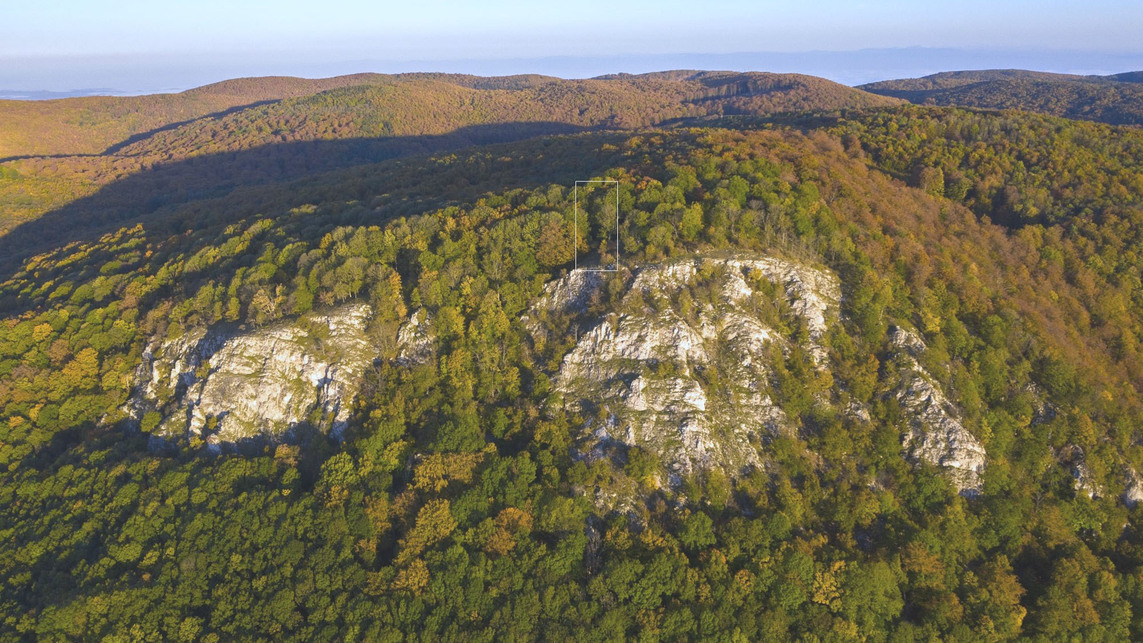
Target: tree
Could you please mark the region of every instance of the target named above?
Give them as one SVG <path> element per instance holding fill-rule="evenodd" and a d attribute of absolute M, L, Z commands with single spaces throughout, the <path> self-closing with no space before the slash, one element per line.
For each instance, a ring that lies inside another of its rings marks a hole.
<path fill-rule="evenodd" d="M 429 547 L 447 538 L 457 526 L 457 521 L 452 517 L 450 502 L 446 499 L 435 499 L 429 501 L 418 511 L 414 526 L 400 543 L 400 549 L 396 561 L 399 566 L 411 563 Z"/>
<path fill-rule="evenodd" d="M 886 562 L 877 561 L 872 563 L 850 563 L 845 571 L 842 594 L 843 598 L 843 611 L 848 618 L 858 624 L 860 631 L 884 631 L 886 624 L 899 617 L 904 606 L 904 602 L 896 577 Z"/>
<path fill-rule="evenodd" d="M 551 220 L 541 228 L 536 251 L 536 257 L 542 266 L 552 267 L 565 264 L 572 260 L 574 251 L 571 237 L 568 233 L 566 224 L 558 220 Z"/>
<path fill-rule="evenodd" d="M 680 234 L 683 240 L 688 241 L 694 241 L 703 228 L 703 212 L 700 204 L 696 203 L 684 209 L 680 223 Z"/>
<path fill-rule="evenodd" d="M 713 529 L 713 522 L 709 516 L 702 512 L 693 512 L 684 519 L 678 533 L 679 541 L 685 546 L 693 550 L 698 550 L 713 545 L 716 541 Z"/>

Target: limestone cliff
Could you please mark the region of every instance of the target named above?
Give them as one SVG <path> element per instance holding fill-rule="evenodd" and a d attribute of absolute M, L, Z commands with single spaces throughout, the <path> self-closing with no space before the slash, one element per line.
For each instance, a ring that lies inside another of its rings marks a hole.
<path fill-rule="evenodd" d="M 802 430 L 782 408 L 777 365 L 793 359 L 825 382 L 808 403 L 858 422 L 869 422 L 869 412 L 832 380 L 827 336 L 840 321 L 841 291 L 837 277 L 828 270 L 777 257 L 688 258 L 614 275 L 577 270 L 549 284 L 524 321 L 541 343 L 552 340 L 542 320 L 552 315 L 573 320 L 574 345 L 563 355 L 553 379 L 553 400 L 586 420 L 572 437 L 576 457 L 624 459 L 629 448 L 638 446 L 655 454 L 666 468 L 659 484 L 674 487 L 687 475 L 716 468 L 733 477 L 765 464 L 770 440 Z M 303 430 L 337 434 L 345 428 L 365 371 L 382 353 L 366 329 L 372 314 L 369 304 L 355 303 L 249 331 L 226 325 L 193 330 L 174 338 L 152 341 L 145 351 L 128 412 L 153 435 L 225 444 L 262 436 L 287 439 Z M 940 467 L 962 494 L 979 493 L 987 456 L 982 445 L 962 423 L 958 410 L 918 360 L 927 348 L 917 335 L 899 328 L 890 335 L 889 354 L 898 371 L 886 382 L 906 415 L 900 434 L 905 457 Z M 433 359 L 435 344 L 432 317 L 423 309 L 413 312 L 396 330 L 396 344 L 383 352 L 399 366 L 411 366 Z"/>
<path fill-rule="evenodd" d="M 929 373 L 918 362 L 915 357 L 927 349 L 921 339 L 909 331 L 898 328 L 892 333 L 890 341 L 907 366 L 900 375 L 901 383 L 895 395 L 902 408 L 909 414 L 908 426 L 903 441 L 912 458 L 942 468 L 963 495 L 978 495 L 981 489 L 981 478 L 986 462 L 986 454 L 983 445 L 958 421 L 956 408 L 948 399 Z"/>
<path fill-rule="evenodd" d="M 765 464 L 766 444 L 778 434 L 795 431 L 775 396 L 774 364 L 795 348 L 803 349 L 819 372 L 830 370 L 826 336 L 839 320 L 841 294 L 837 277 L 827 270 L 772 257 L 690 259 L 642 268 L 624 277 L 574 271 L 551 284 L 533 312 L 539 317 L 542 309 L 582 315 L 609 278 L 622 280 L 618 303 L 587 326 L 561 364 L 554 383 L 565 407 L 589 419 L 576 437 L 576 449 L 583 458 L 617 457 L 634 445 L 656 453 L 667 469 L 667 487 L 694 471 L 716 468 L 732 476 Z M 918 336 L 896 329 L 889 346 L 904 365 L 888 395 L 896 397 L 907 416 L 901 431 L 904 456 L 939 467 L 961 494 L 979 494 L 986 458 L 983 446 L 961 422 L 957 408 L 915 358 L 927 349 Z M 833 409 L 857 422 L 870 421 L 865 407 L 850 400 Z M 818 395 L 815 403 L 828 406 L 847 397 L 836 387 Z"/>
<path fill-rule="evenodd" d="M 795 322 L 805 324 L 808 350 L 817 364 L 824 367 L 827 355 L 822 343 L 830 319 L 836 319 L 840 294 L 836 277 L 825 271 L 773 258 L 702 258 L 642 268 L 629 278 L 617 310 L 596 321 L 564 358 L 555 383 L 569 408 L 596 417 L 578 436 L 577 450 L 589 457 L 600 457 L 618 448 L 637 445 L 657 453 L 668 467 L 668 485 L 697 470 L 717 467 L 733 474 L 760 464 L 763 444 L 788 426 L 785 414 L 772 400 L 770 364 L 774 354 L 788 349 L 787 341 L 772 325 L 786 322 L 770 300 L 776 295 Z M 603 282 L 598 276 L 574 272 L 552 285 L 539 305 L 565 309 L 582 305 Z"/>
<path fill-rule="evenodd" d="M 303 426 L 336 433 L 344 428 L 363 373 L 377 354 L 365 332 L 371 312 L 369 305 L 358 303 L 319 313 L 312 313 L 292 321 L 245 332 L 229 327 L 199 328 L 172 340 L 153 342 L 144 352 L 139 384 L 129 406 L 129 411 L 157 435 L 172 438 L 185 436 L 219 444 L 260 436 L 280 436 Z M 155 427 L 147 426 L 147 417 L 161 417 Z"/>

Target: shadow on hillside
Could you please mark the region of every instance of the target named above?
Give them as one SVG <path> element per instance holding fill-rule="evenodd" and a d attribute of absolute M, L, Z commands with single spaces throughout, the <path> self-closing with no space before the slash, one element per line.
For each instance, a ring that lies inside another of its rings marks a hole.
<path fill-rule="evenodd" d="M 200 120 L 208 120 L 221 118 L 244 110 L 269 104 L 278 101 L 274 100 L 265 100 L 236 106 L 223 110 L 180 121 L 174 122 L 146 131 L 135 134 L 122 141 L 112 145 L 100 153 L 23 154 L 4 157 L 0 157 L 0 164 L 12 161 L 31 159 L 63 159 L 81 157 L 89 158 L 117 154 L 125 148 L 135 143 L 148 138 L 158 133 L 175 129 Z"/>
<path fill-rule="evenodd" d="M 158 133 L 173 130 L 197 121 L 214 120 L 249 109 L 277 102 L 277 100 L 264 100 L 233 107 L 182 121 L 170 123 L 154 129 L 136 134 L 107 148 L 102 154 L 116 154 L 127 147 L 135 143 L 146 139 Z"/>
<path fill-rule="evenodd" d="M 247 150 L 190 158 L 156 166 L 103 187 L 97 192 L 18 226 L 0 238 L 0 282 L 9 278 L 28 258 L 77 241 L 91 241 L 108 232 L 142 223 L 152 232 L 178 232 L 197 227 L 207 219 L 196 219 L 193 210 L 179 207 L 195 201 L 219 199 L 251 187 L 270 186 L 311 178 L 328 172 L 399 158 L 453 151 L 472 146 L 517 141 L 545 135 L 579 133 L 586 129 L 561 123 L 538 122 L 479 125 L 460 129 L 443 135 L 312 141 L 274 144 Z M 220 218 L 234 219 L 272 210 L 290 199 L 266 199 L 265 189 L 247 201 L 240 198 L 203 205 L 235 208 L 235 211 L 209 216 L 213 225 Z M 344 200 L 365 197 L 346 194 Z"/>

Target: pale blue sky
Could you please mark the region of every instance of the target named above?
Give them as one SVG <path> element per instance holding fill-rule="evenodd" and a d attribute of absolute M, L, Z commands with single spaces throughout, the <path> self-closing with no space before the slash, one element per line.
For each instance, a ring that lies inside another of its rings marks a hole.
<path fill-rule="evenodd" d="M 664 55 L 763 52 L 841 51 L 911 47 L 1022 51 L 1072 51 L 1087 54 L 1142 55 L 1143 3 L 1138 0 L 977 0 L 934 2 L 911 0 L 744 1 L 740 0 L 645 1 L 623 2 L 592 0 L 552 3 L 518 0 L 467 2 L 452 0 L 413 0 L 397 2 L 359 0 L 41 0 L 6 3 L 0 11 L 0 90 L 34 78 L 48 66 L 57 73 L 86 68 L 89 85 L 103 85 L 100 69 L 154 66 L 161 60 L 187 69 L 224 60 L 240 73 L 245 60 L 251 73 L 304 73 L 315 65 L 367 64 L 393 67 L 412 60 L 422 67 L 437 62 L 535 60 L 551 57 L 637 59 Z M 52 84 L 45 75 L 43 89 Z"/>

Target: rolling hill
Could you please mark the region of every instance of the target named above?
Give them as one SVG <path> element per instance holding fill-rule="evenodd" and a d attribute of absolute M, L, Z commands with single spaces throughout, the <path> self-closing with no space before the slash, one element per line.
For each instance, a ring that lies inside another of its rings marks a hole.
<path fill-rule="evenodd" d="M 1107 76 L 1081 76 L 1019 70 L 988 70 L 978 71 L 944 72 L 916 79 L 891 80 L 862 85 L 861 89 L 877 94 L 905 99 L 916 104 L 1023 110 L 1076 119 L 1089 120 L 1122 125 L 1143 125 L 1143 86 L 1139 82 L 1139 71 Z"/>
<path fill-rule="evenodd" d="M 809 76 L 712 72 L 669 72 L 639 76 L 626 75 L 590 80 L 565 80 L 540 76 L 489 78 L 444 74 L 358 75 L 316 81 L 284 78 L 247 79 L 224 82 L 175 95 L 0 103 L 0 127 L 10 130 L 0 137 L 13 157 L 0 164 L 0 232 L 96 191 L 99 187 L 152 168 L 194 157 L 243 152 L 243 165 L 222 172 L 233 175 L 235 185 L 283 179 L 315 171 L 406 155 L 571 131 L 644 127 L 679 119 L 728 114 L 755 115 L 896 105 L 896 101 Z M 282 156 L 292 143 L 295 151 Z"/>
<path fill-rule="evenodd" d="M 175 94 L 162 94 L 132 97 L 87 97 L 40 101 L 0 100 L 0 157 L 99 154 L 109 147 L 132 137 L 212 114 L 261 102 L 310 94 L 329 89 L 367 82 L 376 75 L 366 74 L 319 80 L 279 77 L 269 77 L 229 80 Z"/>
<path fill-rule="evenodd" d="M 427 108 L 445 88 L 455 88 L 451 99 L 489 103 L 514 102 L 515 106 L 534 101 L 532 117 L 564 122 L 575 119 L 584 124 L 599 124 L 616 112 L 615 118 L 658 121 L 685 113 L 681 103 L 736 96 L 729 109 L 778 111 L 886 104 L 885 101 L 819 78 L 791 75 L 667 72 L 636 77 L 618 76 L 586 81 L 571 81 L 535 75 L 489 78 L 452 74 L 361 74 L 316 80 L 284 77 L 268 77 L 230 80 L 178 93 L 131 97 L 90 97 L 40 101 L 0 101 L 0 159 L 31 156 L 97 155 L 150 135 L 207 117 L 215 118 L 268 102 L 305 97 L 337 89 L 400 87 L 400 94 L 420 102 L 419 92 L 425 92 L 423 107 Z M 560 96 L 577 96 L 584 91 L 584 104 L 556 106 L 550 99 Z M 282 107 L 299 117 L 307 105 L 295 103 Z M 355 100 L 353 92 L 338 98 L 336 94 L 328 100 L 339 102 Z M 606 113 L 577 113 L 593 107 L 612 110 Z M 462 111 L 463 103 L 449 104 L 449 111 Z M 442 121 L 435 129 L 447 128 L 451 121 Z M 566 109 L 577 109 L 576 115 L 568 115 Z M 470 93 L 455 91 L 460 88 L 474 90 Z"/>

